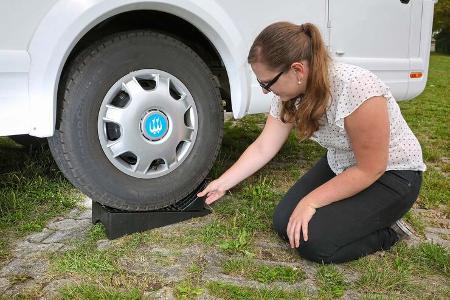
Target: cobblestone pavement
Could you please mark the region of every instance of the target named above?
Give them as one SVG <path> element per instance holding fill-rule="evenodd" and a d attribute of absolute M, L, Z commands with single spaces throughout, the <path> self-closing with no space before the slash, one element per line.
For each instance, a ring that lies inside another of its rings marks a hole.
<path fill-rule="evenodd" d="M 44 255 L 51 252 L 64 251 L 70 249 L 73 240 L 84 237 L 91 226 L 91 201 L 86 199 L 82 207 L 73 209 L 66 216 L 58 218 L 52 221 L 40 232 L 30 235 L 16 243 L 13 252 L 12 258 L 0 267 L 0 297 L 11 298 L 24 291 L 38 290 L 43 299 L 52 299 L 56 297 L 58 289 L 72 281 L 68 279 L 52 278 L 47 272 L 49 264 Z M 148 245 L 139 253 L 145 253 L 146 260 L 121 258 L 119 264 L 138 274 L 142 272 L 153 272 L 168 282 L 177 282 L 185 278 L 187 270 L 193 258 L 200 254 L 205 263 L 206 268 L 202 276 L 203 281 L 213 280 L 249 287 L 290 290 L 300 289 L 314 292 L 317 288 L 314 283 L 315 265 L 303 260 L 292 261 L 283 257 L 274 257 L 272 253 L 289 252 L 288 246 L 282 242 L 269 242 L 262 240 L 256 245 L 267 254 L 262 253 L 263 259 L 254 258 L 258 264 L 290 266 L 294 268 L 300 268 L 306 273 L 306 279 L 299 283 L 291 284 L 283 282 L 276 282 L 265 284 L 235 276 L 226 275 L 221 272 L 220 264 L 233 257 L 218 252 L 214 253 L 207 253 L 198 245 L 189 246 L 183 249 L 169 249 Z M 425 229 L 426 239 L 450 248 L 450 221 L 444 217 L 438 218 L 435 211 L 414 209 L 415 213 L 432 226 Z M 201 226 L 212 219 L 212 214 L 205 217 L 189 220 L 182 223 L 170 225 L 171 229 L 160 231 L 169 233 L 178 226 Z M 173 290 L 166 285 L 162 285 L 158 292 L 147 295 L 153 299 L 173 299 Z M 97 241 L 97 248 L 103 249 L 111 246 L 112 242 L 107 240 Z M 153 255 L 158 258 L 165 257 L 166 264 L 148 260 L 149 255 Z M 356 274 L 348 274 L 347 269 L 336 266 L 350 280 Z M 358 298 L 351 290 L 344 295 L 344 299 Z M 207 294 L 203 294 L 199 299 L 215 299 Z M 412 239 L 411 243 L 418 242 Z"/>

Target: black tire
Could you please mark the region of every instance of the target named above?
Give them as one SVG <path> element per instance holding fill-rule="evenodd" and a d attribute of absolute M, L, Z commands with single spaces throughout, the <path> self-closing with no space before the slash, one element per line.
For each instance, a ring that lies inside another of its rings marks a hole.
<path fill-rule="evenodd" d="M 140 30 L 141 31 L 124 32 L 109 36 L 91 46 L 74 59 L 65 76 L 65 90 L 62 94 L 62 104 L 59 108 L 59 125 L 53 137 L 49 138 L 50 149 L 60 169 L 73 184 L 93 200 L 105 205 L 123 210 L 136 211 L 154 210 L 176 203 L 194 190 L 206 177 L 212 167 L 219 151 L 223 134 L 223 111 L 221 105 L 219 92 L 209 69 L 196 53 L 176 39 L 155 32 Z M 180 80 L 190 92 L 197 108 L 198 120 L 198 130 L 197 137 L 190 153 L 179 166 L 168 174 L 156 178 L 146 179 L 129 176 L 114 166 L 106 156 L 99 141 L 97 126 L 99 110 L 103 99 L 112 85 L 126 74 L 140 69 L 158 69 L 171 74 Z"/>

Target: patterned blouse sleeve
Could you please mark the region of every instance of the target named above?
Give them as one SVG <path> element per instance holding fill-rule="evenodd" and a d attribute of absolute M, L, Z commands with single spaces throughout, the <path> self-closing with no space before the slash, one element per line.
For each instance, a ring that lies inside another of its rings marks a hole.
<path fill-rule="evenodd" d="M 280 112 L 281 114 L 281 107 L 282 103 L 278 96 L 275 96 L 274 94 L 271 104 L 269 114 L 275 118 L 281 121 Z"/>
<path fill-rule="evenodd" d="M 387 100 L 390 96 L 389 88 L 373 73 L 365 70 L 345 85 L 339 98 L 338 98 L 336 111 L 335 124 L 342 129 L 344 129 L 344 119 L 359 107 L 363 102 L 372 97 L 379 96 L 384 96 Z"/>

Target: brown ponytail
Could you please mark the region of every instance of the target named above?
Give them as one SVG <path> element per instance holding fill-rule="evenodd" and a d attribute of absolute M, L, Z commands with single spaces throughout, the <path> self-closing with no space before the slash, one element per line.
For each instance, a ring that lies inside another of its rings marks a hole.
<path fill-rule="evenodd" d="M 321 37 L 320 32 L 316 26 L 310 23 L 298 25 L 287 22 L 277 22 L 266 27 L 257 37 L 251 47 L 248 57 L 248 64 L 259 62 L 264 64 L 273 70 L 278 72 L 289 69 L 292 63 L 304 60 L 308 61 L 309 65 L 309 74 L 306 87 L 306 90 L 297 108 L 295 104 L 296 99 L 288 101 L 282 102 L 281 119 L 284 122 L 295 122 L 298 132 L 299 138 L 303 140 L 309 138 L 319 128 L 321 117 L 325 114 L 329 95 L 328 67 L 330 62 L 330 58 Z"/>

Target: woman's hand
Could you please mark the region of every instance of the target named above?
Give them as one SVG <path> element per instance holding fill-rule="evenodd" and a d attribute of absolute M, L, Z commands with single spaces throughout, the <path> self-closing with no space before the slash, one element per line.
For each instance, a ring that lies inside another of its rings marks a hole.
<path fill-rule="evenodd" d="M 206 188 L 202 191 L 197 194 L 198 197 L 202 197 L 206 195 L 207 195 L 207 197 L 205 201 L 205 203 L 209 205 L 210 204 L 221 198 L 226 192 L 226 190 L 222 182 L 218 179 L 216 179 L 208 184 Z"/>
<path fill-rule="evenodd" d="M 316 209 L 304 199 L 299 202 L 299 203 L 296 207 L 291 215 L 287 228 L 287 234 L 290 242 L 291 248 L 295 248 L 299 247 L 300 243 L 300 233 L 303 232 L 303 238 L 306 242 L 308 239 L 308 224 L 312 217 L 315 213 Z"/>

